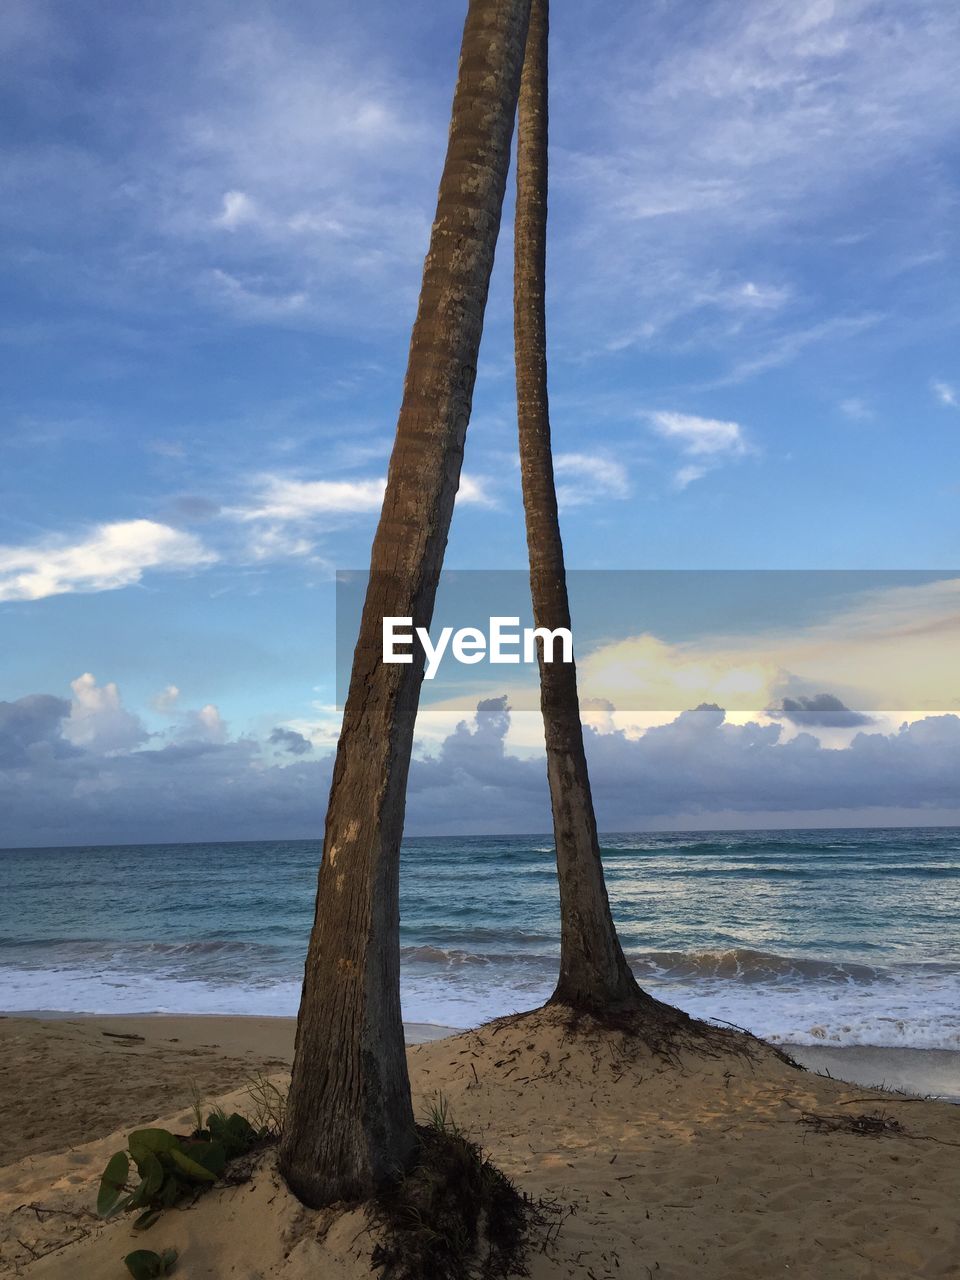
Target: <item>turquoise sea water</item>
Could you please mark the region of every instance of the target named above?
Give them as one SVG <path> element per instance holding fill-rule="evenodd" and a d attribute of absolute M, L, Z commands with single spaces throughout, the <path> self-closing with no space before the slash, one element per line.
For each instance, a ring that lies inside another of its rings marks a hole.
<path fill-rule="evenodd" d="M 616 835 L 603 837 L 604 858 L 611 901 L 625 949 L 641 982 L 659 996 L 700 1015 L 726 1019 L 769 1037 L 798 1042 L 960 1048 L 960 829 L 915 829 Z M 0 851 L 0 1008 L 98 1012 L 147 1011 L 294 1014 L 311 916 L 320 843 L 306 841 L 13 850 Z M 558 955 L 558 899 L 550 838 L 524 837 L 407 839 L 402 858 L 402 994 L 405 1019 L 461 1026 L 541 1002 L 552 990 Z"/>

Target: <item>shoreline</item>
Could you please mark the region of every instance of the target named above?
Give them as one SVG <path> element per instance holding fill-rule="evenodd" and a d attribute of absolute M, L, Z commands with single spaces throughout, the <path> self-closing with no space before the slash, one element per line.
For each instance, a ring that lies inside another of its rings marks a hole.
<path fill-rule="evenodd" d="M 83 1024 L 107 1024 L 116 1029 L 125 1030 L 135 1035 L 167 1027 L 180 1030 L 179 1041 L 188 1047 L 218 1047 L 228 1051 L 259 1052 L 266 1045 L 276 1055 L 281 1048 L 288 1048 L 287 1057 L 292 1056 L 296 1018 L 287 1015 L 235 1014 L 168 1012 L 108 1014 L 39 1009 L 31 1010 L 0 1011 L 0 1020 L 26 1019 L 45 1022 L 77 1022 Z M 465 1029 L 439 1024 L 404 1021 L 405 1042 L 410 1045 L 428 1042 L 460 1034 Z M 198 1039 L 200 1032 L 219 1036 L 221 1043 L 212 1046 Z"/>
<path fill-rule="evenodd" d="M 101 1014 L 50 1010 L 0 1012 L 0 1021 L 24 1019 L 40 1022 L 73 1023 L 100 1029 L 105 1036 L 150 1038 L 168 1032 L 164 1038 L 187 1051 L 215 1048 L 225 1053 L 269 1057 L 289 1062 L 292 1058 L 296 1019 L 285 1015 L 252 1015 L 169 1013 Z M 890 1046 L 781 1043 L 777 1045 L 810 1072 L 871 1089 L 881 1089 L 958 1104 L 960 1100 L 960 1050 Z M 464 1028 L 424 1022 L 404 1022 L 405 1041 L 412 1046 L 462 1034 Z"/>

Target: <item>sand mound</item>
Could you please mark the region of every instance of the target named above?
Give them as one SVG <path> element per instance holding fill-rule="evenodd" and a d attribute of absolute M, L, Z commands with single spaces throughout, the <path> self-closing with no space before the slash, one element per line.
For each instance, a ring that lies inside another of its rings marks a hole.
<path fill-rule="evenodd" d="M 571 1210 L 555 1238 L 528 1260 L 534 1280 L 574 1276 L 586 1280 L 765 1280 L 780 1273 L 820 1280 L 960 1276 L 956 1207 L 960 1185 L 960 1115 L 960 1108 L 885 1095 L 796 1071 L 766 1049 L 708 1057 L 686 1049 L 669 1062 L 615 1033 L 571 1032 L 560 1015 L 552 1011 L 504 1021 L 408 1051 L 418 1115 L 442 1094 L 452 1117 L 478 1137 L 500 1166 L 527 1192 L 559 1201 Z M 228 1277 L 238 1280 L 357 1280 L 368 1275 L 373 1242 L 363 1214 L 306 1211 L 286 1191 L 267 1152 L 244 1185 L 214 1190 L 189 1208 L 171 1212 L 135 1241 L 127 1221 L 101 1226 L 87 1215 L 105 1157 L 122 1143 L 122 1133 L 57 1156 L 29 1157 L 0 1171 L 0 1208 L 5 1214 L 1 1254 L 9 1269 L 37 1280 L 124 1279 L 120 1258 L 133 1247 L 179 1247 L 183 1277 Z M 803 1113 L 867 1115 L 880 1109 L 904 1128 L 863 1134 L 799 1124 Z M 227 1108 L 242 1106 L 242 1093 L 225 1098 Z M 188 1118 L 182 1113 L 165 1119 L 175 1129 Z M 17 1208 L 27 1202 L 60 1212 Z"/>

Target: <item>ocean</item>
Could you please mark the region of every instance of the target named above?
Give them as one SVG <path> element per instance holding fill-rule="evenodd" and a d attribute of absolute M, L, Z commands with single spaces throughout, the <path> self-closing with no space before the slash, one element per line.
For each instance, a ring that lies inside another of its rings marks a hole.
<path fill-rule="evenodd" d="M 602 842 L 610 898 L 624 947 L 642 986 L 693 1014 L 729 1021 L 775 1041 L 960 1049 L 960 829 L 927 829 L 610 834 Z M 0 1009 L 101 1013 L 163 1012 L 294 1015 L 312 912 L 319 841 L 274 842 L 0 850 Z M 404 1019 L 460 1027 L 541 1003 L 552 992 L 558 957 L 558 897 L 550 838 L 508 837 L 407 839 L 402 851 L 401 898 L 402 996 Z"/>

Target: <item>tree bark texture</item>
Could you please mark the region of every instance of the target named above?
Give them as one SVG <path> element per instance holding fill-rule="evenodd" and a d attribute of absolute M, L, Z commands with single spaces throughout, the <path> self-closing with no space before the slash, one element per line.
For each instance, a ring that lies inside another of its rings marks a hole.
<path fill-rule="evenodd" d="M 416 626 L 429 626 L 459 479 L 488 287 L 500 223 L 531 0 L 470 0 L 463 38 L 448 146 L 409 354 L 403 397 L 340 736 L 328 808 L 315 918 L 309 945 L 280 1167 L 294 1193 L 311 1207 L 368 1196 L 399 1172 L 414 1152 L 415 1138 L 399 1000 L 399 855 L 410 754 L 423 671 L 422 654 L 411 666 L 382 663 L 382 617 L 411 616 Z"/>
<path fill-rule="evenodd" d="M 545 303 L 548 111 L 547 94 L 548 42 L 548 0 L 532 0 L 518 111 L 517 204 L 515 226 L 515 347 L 521 473 L 535 625 L 548 628 L 570 627 L 570 615 L 552 459 L 547 382 Z M 607 1012 L 634 1006 L 644 999 L 623 954 L 611 914 L 604 877 L 585 755 L 574 662 L 545 662 L 539 645 L 541 696 L 561 903 L 561 956 L 559 981 L 552 1000 L 582 1011 Z"/>

